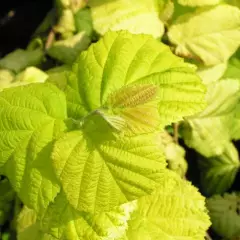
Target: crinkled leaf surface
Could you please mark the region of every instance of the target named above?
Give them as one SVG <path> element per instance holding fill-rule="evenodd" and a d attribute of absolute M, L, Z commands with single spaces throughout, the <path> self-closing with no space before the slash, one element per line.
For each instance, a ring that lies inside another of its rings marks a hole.
<path fill-rule="evenodd" d="M 233 194 L 226 193 L 223 197 L 219 195 L 214 196 L 211 198 L 207 200 L 207 205 L 211 219 L 212 223 L 212 227 L 216 233 L 218 233 L 220 236 L 228 238 L 235 239 L 234 237 L 239 237 L 240 233 L 240 213 L 239 215 L 240 207 L 240 198 L 239 193 L 231 193 Z"/>
<path fill-rule="evenodd" d="M 156 117 L 156 106 L 160 117 L 159 122 L 159 127 L 163 127 L 171 122 L 181 120 L 183 116 L 191 115 L 202 110 L 205 105 L 204 98 L 205 88 L 198 76 L 195 73 L 195 69 L 191 64 L 184 63 L 182 59 L 177 57 L 172 54 L 168 47 L 148 35 L 134 35 L 124 31 L 120 32 L 109 32 L 97 43 L 91 45 L 87 51 L 82 53 L 78 59 L 73 69 L 73 73 L 68 78 L 68 85 L 65 90 L 67 96 L 68 106 L 68 116 L 74 119 L 81 119 L 91 112 L 97 109 L 104 109 L 111 113 L 116 110 L 113 105 L 109 104 L 109 100 L 115 97 L 118 102 L 121 98 L 121 93 L 125 92 L 126 97 L 127 96 L 138 89 L 146 89 L 140 85 L 153 85 L 158 87 L 152 87 L 153 91 L 150 91 L 148 99 L 138 96 L 136 102 L 132 96 L 131 100 L 136 104 L 133 106 L 136 113 L 131 119 L 138 119 L 135 122 L 139 121 L 139 106 L 141 109 L 142 115 L 142 119 L 148 119 L 152 116 Z M 144 104 L 151 104 L 151 100 L 155 100 L 153 106 L 149 106 L 144 108 Z M 120 108 L 124 111 L 124 107 L 119 104 L 115 107 Z M 134 91 L 131 86 L 134 84 L 138 85 Z M 153 92 L 157 92 L 156 96 Z M 126 107 L 132 106 L 128 105 Z"/>
<path fill-rule="evenodd" d="M 129 219 L 131 214 L 136 207 L 136 201 L 130 202 L 122 205 L 114 209 L 110 212 L 103 212 L 93 215 L 89 213 L 76 211 L 75 209 L 70 206 L 64 194 L 61 192 L 56 198 L 54 203 L 49 206 L 49 207 L 40 221 L 41 229 L 49 233 L 59 239 L 63 239 L 70 240 L 74 239 L 81 240 L 104 240 L 119 239 L 126 234 L 125 233 L 128 226 L 127 222 Z"/>
<path fill-rule="evenodd" d="M 42 50 L 40 49 L 30 50 L 26 50 L 18 49 L 13 52 L 7 55 L 3 58 L 0 61 L 0 68 L 3 68 L 11 70 L 17 73 L 29 66 L 34 66 L 38 64 L 42 61 L 44 55 Z"/>
<path fill-rule="evenodd" d="M 235 147 L 232 143 L 228 143 L 224 151 L 221 155 L 199 160 L 199 164 L 201 171 L 201 182 L 203 187 L 203 191 L 208 195 L 219 194 L 223 193 L 230 188 L 235 179 L 236 175 L 239 170 L 240 166 L 237 149 Z"/>
<path fill-rule="evenodd" d="M 41 226 L 44 231 L 51 232 L 52 235 L 60 239 L 64 239 L 93 240 L 120 240 L 164 239 L 177 239 L 181 237 L 183 239 L 203 239 L 205 232 L 210 225 L 209 218 L 206 213 L 204 199 L 195 188 L 172 172 L 166 171 L 160 179 L 158 189 L 153 193 L 138 200 L 124 204 L 114 209 L 110 212 L 96 214 L 93 218 L 90 213 L 79 212 L 75 210 L 69 205 L 63 193 L 60 193 L 53 204 L 51 204 L 41 220 Z"/>
<path fill-rule="evenodd" d="M 108 30 L 116 31 L 123 30 L 127 30 L 132 33 L 137 34 L 143 33 L 152 35 L 156 38 L 161 37 L 164 32 L 164 26 L 159 17 L 159 12 L 158 5 L 157 1 L 153 0 L 134 0 L 130 1 L 126 0 L 119 0 L 111 1 L 105 0 L 100 2 L 99 0 L 89 0 L 88 3 L 90 7 L 92 12 L 93 24 L 95 30 L 101 34 L 105 34 Z"/>
<path fill-rule="evenodd" d="M 193 7 L 198 6 L 213 5 L 215 5 L 219 3 L 220 3 L 221 0 L 178 0 L 179 4 L 185 5 Z"/>
<path fill-rule="evenodd" d="M 238 8 L 224 4 L 208 9 L 200 9 L 193 13 L 181 16 L 170 28 L 168 34 L 171 42 L 176 45 L 175 53 L 182 56 L 199 59 L 207 66 L 218 64 L 227 61 L 232 54 L 237 50 L 240 44 L 240 11 Z"/>
<path fill-rule="evenodd" d="M 66 128 L 63 121 L 66 117 L 66 102 L 64 94 L 51 84 L 40 84 L 36 83 L 34 84 L 22 87 L 10 88 L 0 93 L 0 146 L 1 150 L 0 155 L 0 168 L 5 176 L 7 175 L 13 187 L 18 193 L 22 201 L 28 206 L 33 208 L 37 211 L 45 207 L 53 200 L 60 189 L 53 171 L 50 160 L 50 154 L 52 150 L 53 140 Z"/>
<path fill-rule="evenodd" d="M 206 213 L 206 209 L 204 199 L 197 190 L 186 181 L 182 179 L 174 173 L 168 171 L 157 190 L 153 193 L 138 200 L 138 207 L 132 215 L 131 219 L 129 222 L 129 226 L 127 234 L 129 240 L 144 240 L 148 239 L 154 240 L 165 239 L 163 240 L 192 239 L 192 240 L 199 239 L 204 239 L 204 235 L 210 224 L 209 218 Z"/>
<path fill-rule="evenodd" d="M 142 135 L 133 137 L 121 136 L 112 134 L 107 124 L 100 117 L 93 120 L 90 119 L 82 131 L 75 131 L 66 134 L 55 143 L 54 150 L 52 155 L 55 172 L 62 185 L 67 198 L 70 204 L 76 209 L 92 213 L 102 211 L 109 211 L 114 207 L 128 201 L 133 200 L 150 193 L 155 189 L 156 182 L 160 176 L 160 174 L 165 166 L 164 158 L 156 138 L 151 134 L 146 136 Z"/>

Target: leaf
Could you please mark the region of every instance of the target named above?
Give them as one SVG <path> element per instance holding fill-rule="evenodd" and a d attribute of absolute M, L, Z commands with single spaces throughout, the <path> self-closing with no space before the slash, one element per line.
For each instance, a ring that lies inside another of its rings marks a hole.
<path fill-rule="evenodd" d="M 4 69 L 0 69 L 0 91 L 4 88 L 8 87 L 11 83 L 14 80 L 15 76 L 12 71 L 11 71 Z"/>
<path fill-rule="evenodd" d="M 212 227 L 216 233 L 223 237 L 230 238 L 239 237 L 240 233 L 240 216 L 239 211 L 240 201 L 240 197 L 238 193 L 225 193 L 223 197 L 219 195 L 214 196 L 211 198 L 207 200 L 207 205 L 211 219 L 212 223 Z"/>
<path fill-rule="evenodd" d="M 175 174 L 171 172 L 167 172 L 163 178 L 161 183 L 158 189 L 150 195 L 142 198 L 138 200 L 138 207 L 131 217 L 127 234 L 129 240 L 138 240 L 147 239 L 155 240 L 162 239 L 166 240 L 179 239 L 203 239 L 206 231 L 210 225 L 209 217 L 206 213 L 204 198 L 199 193 L 195 187 L 191 186 L 189 182 L 182 180 Z"/>
<path fill-rule="evenodd" d="M 37 216 L 34 210 L 24 207 L 20 214 L 19 215 L 18 219 L 17 232 L 17 239 L 20 240 L 29 240 L 29 236 L 31 236 L 31 240 L 54 240 L 58 239 L 50 235 L 41 231 L 39 224 L 37 221 Z"/>
<path fill-rule="evenodd" d="M 223 78 L 227 78 L 238 79 L 240 80 L 240 50 L 238 50 L 237 54 L 236 54 L 231 58 L 229 59 L 226 71 L 225 72 Z"/>
<path fill-rule="evenodd" d="M 62 62 L 67 64 L 71 64 L 76 58 L 80 53 L 81 51 L 85 50 L 89 46 L 90 40 L 88 36 L 83 32 L 81 32 L 65 40 L 61 40 L 54 43 L 48 50 L 48 55 Z"/>
<path fill-rule="evenodd" d="M 174 3 L 170 0 L 164 0 L 162 1 L 158 1 L 160 2 L 159 5 L 160 5 L 159 8 L 159 13 L 160 11 L 159 17 L 161 20 L 162 21 L 165 23 L 171 19 L 174 13 L 175 8 Z"/>
<path fill-rule="evenodd" d="M 13 189 L 12 189 L 10 184 L 8 180 L 6 179 L 0 181 L 0 194 L 1 192 L 0 199 L 0 225 L 3 226 L 7 218 L 9 217 L 12 205 L 12 202 L 15 196 Z"/>
<path fill-rule="evenodd" d="M 71 38 L 73 34 L 76 30 L 75 23 L 74 15 L 71 9 L 65 8 L 67 9 L 60 9 L 59 19 L 58 24 L 54 27 L 54 31 L 61 34 L 62 38 L 64 39 Z"/>
<path fill-rule="evenodd" d="M 145 84 L 143 85 L 135 85 L 124 87 L 110 95 L 108 99 L 106 104 L 106 108 L 110 108 L 114 114 L 120 117 L 119 121 L 123 122 L 122 123 L 120 127 L 115 127 L 116 129 L 121 130 L 125 127 L 125 134 L 128 129 L 131 133 L 144 133 L 153 132 L 159 126 L 160 118 L 158 110 L 158 102 L 156 98 L 158 94 L 159 90 L 157 86 L 152 84 Z M 113 121 L 109 119 L 110 125 Z M 102 114 L 106 116 L 106 112 Z"/>
<path fill-rule="evenodd" d="M 219 194 L 223 193 L 230 188 L 233 182 L 240 167 L 240 164 L 237 150 L 231 142 L 226 147 L 224 151 L 221 155 L 211 157 L 207 159 L 203 159 L 199 160 L 199 164 L 201 171 L 201 182 L 203 187 L 203 191 L 208 195 Z"/>
<path fill-rule="evenodd" d="M 238 49 L 240 40 L 240 11 L 238 8 L 228 5 L 219 5 L 213 8 L 205 9 L 200 9 L 191 14 L 181 16 L 169 29 L 168 36 L 171 42 L 176 45 L 175 54 L 190 58 L 195 58 L 199 59 L 207 66 L 215 65 L 227 61 L 234 52 Z"/>
<path fill-rule="evenodd" d="M 237 7 L 240 8 L 240 2 L 237 0 L 225 0 L 225 2 L 229 4 Z"/>
<path fill-rule="evenodd" d="M 230 133 L 226 127 L 228 118 L 223 117 L 217 117 L 211 118 L 193 119 L 189 120 L 181 125 L 181 132 L 185 143 L 188 147 L 193 148 L 197 151 L 202 155 L 206 157 L 216 156 L 217 155 L 221 155 L 223 152 L 230 139 Z"/>
<path fill-rule="evenodd" d="M 77 31 L 80 32 L 84 31 L 89 37 L 91 37 L 93 32 L 93 26 L 91 12 L 89 8 L 84 8 L 82 9 L 81 9 L 76 13 L 74 17 L 75 19 L 75 23 Z"/>
<path fill-rule="evenodd" d="M 240 81 L 232 79 L 225 79 L 212 84 L 208 85 L 208 90 L 206 95 L 206 99 L 208 103 L 208 106 L 200 113 L 195 116 L 198 118 L 203 118 L 210 117 L 223 116 L 228 114 L 232 112 L 233 111 L 240 100 Z"/>
<path fill-rule="evenodd" d="M 221 79 L 223 76 L 227 68 L 227 63 L 221 63 L 219 64 L 214 66 L 208 67 L 200 66 L 198 69 L 197 73 L 202 80 L 203 80 L 203 83 L 207 85 L 217 81 Z M 225 77 L 226 79 L 229 77 Z M 231 78 L 230 76 L 229 78 Z"/>
<path fill-rule="evenodd" d="M 190 6 L 192 7 L 199 6 L 211 5 L 215 5 L 221 2 L 221 0 L 178 0 L 179 4 Z"/>
<path fill-rule="evenodd" d="M 107 31 L 112 30 L 112 31 L 127 30 L 134 34 L 138 34 L 143 33 L 151 35 L 156 38 L 160 38 L 164 32 L 164 26 L 159 17 L 159 11 L 157 1 L 153 0 L 131 0 L 133 1 L 121 0 L 111 1 L 105 0 L 100 2 L 97 0 L 89 0 L 88 3 L 91 9 L 94 29 L 102 35 L 104 35 Z"/>
<path fill-rule="evenodd" d="M 67 65 L 61 65 L 63 66 L 53 68 L 48 70 L 47 73 L 49 77 L 48 76 L 47 82 L 49 82 L 57 86 L 60 90 L 64 91 L 66 89 L 67 83 L 67 75 L 69 75 L 71 68 Z"/>
<path fill-rule="evenodd" d="M 17 73 L 29 66 L 35 66 L 42 62 L 43 56 L 43 51 L 40 49 L 30 50 L 26 50 L 18 49 L 13 52 L 7 55 L 3 58 L 0 61 L 0 68 L 3 68 L 14 71 L 16 73 Z"/>
<path fill-rule="evenodd" d="M 122 205 L 114 209 L 110 212 L 102 212 L 97 214 L 91 215 L 90 213 L 82 212 L 77 211 L 69 205 L 68 201 L 62 191 L 56 198 L 54 203 L 49 206 L 46 212 L 40 221 L 40 225 L 42 230 L 49 233 L 59 239 L 63 239 L 70 240 L 75 239 L 84 240 L 88 239 L 95 240 L 101 240 L 120 239 L 124 235 L 127 228 L 128 227 L 127 222 L 129 219 L 131 214 L 136 207 L 136 201 L 130 202 Z"/>
<path fill-rule="evenodd" d="M 48 75 L 46 73 L 35 67 L 28 67 L 22 72 L 21 72 L 16 76 L 15 81 L 18 82 L 18 81 L 24 84 L 34 83 L 41 82 L 45 82 L 45 81 L 48 77 Z"/>
<path fill-rule="evenodd" d="M 153 99 L 153 105 L 144 111 L 143 122 L 145 117 L 149 119 L 147 110 L 156 117 L 156 107 L 158 110 L 159 118 L 159 128 L 162 128 L 171 122 L 181 120 L 183 116 L 188 116 L 200 111 L 205 105 L 204 97 L 205 91 L 205 87 L 195 73 L 193 65 L 184 63 L 182 59 L 177 57 L 172 54 L 168 47 L 148 35 L 133 35 L 124 31 L 119 32 L 108 32 L 97 44 L 92 44 L 87 51 L 82 53 L 77 60 L 73 68 L 73 73 L 68 76 L 68 85 L 65 90 L 68 104 L 68 116 L 76 120 L 80 120 L 93 111 L 102 109 L 106 106 L 105 110 L 110 113 L 116 111 L 109 104 L 109 99 L 114 95 L 118 100 L 125 90 L 125 95 L 130 96 L 134 84 L 138 90 L 142 90 L 144 95 L 144 86 L 151 85 L 157 95 L 149 99 L 148 104 L 146 101 L 138 107 L 144 106 L 144 103 L 151 105 Z M 134 110 L 138 108 L 135 103 Z"/>
<path fill-rule="evenodd" d="M 63 121 L 66 117 L 66 104 L 64 94 L 58 90 L 55 86 L 48 84 L 42 84 L 36 83 L 31 85 L 7 89 L 0 93 L 0 150 L 0 168 L 9 179 L 11 184 L 24 204 L 38 211 L 42 210 L 53 200 L 60 189 L 53 171 L 50 160 L 50 154 L 52 150 L 53 141 L 67 128 Z"/>
<path fill-rule="evenodd" d="M 206 99 L 209 105 L 200 113 L 187 119 L 187 122 L 183 123 L 182 128 L 182 134 L 185 142 L 188 146 L 193 148 L 205 157 L 209 157 L 218 155 L 222 154 L 226 146 L 232 138 L 234 134 L 238 134 L 237 133 L 236 125 L 234 128 L 233 123 L 234 117 L 232 116 L 235 111 L 236 106 L 240 99 L 240 82 L 236 80 L 232 79 L 226 79 L 208 85 L 208 90 L 206 95 Z"/>
<path fill-rule="evenodd" d="M 114 207 L 133 200 L 150 193 L 155 189 L 157 180 L 166 164 L 155 135 L 140 135 L 130 137 L 112 134 L 105 121 L 97 117 L 96 119 L 92 118 L 83 126 L 83 130 L 75 131 L 66 134 L 55 143 L 54 150 L 52 156 L 53 164 L 56 174 L 62 185 L 65 194 L 70 204 L 77 210 L 92 213 L 111 210 Z"/>

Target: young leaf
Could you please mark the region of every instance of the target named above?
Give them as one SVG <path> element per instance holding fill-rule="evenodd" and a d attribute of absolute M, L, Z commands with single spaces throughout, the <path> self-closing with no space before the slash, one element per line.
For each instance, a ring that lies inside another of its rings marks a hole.
<path fill-rule="evenodd" d="M 53 164 L 56 174 L 62 185 L 65 194 L 70 204 L 77 210 L 91 213 L 111 210 L 113 207 L 138 198 L 153 191 L 156 187 L 156 183 L 165 165 L 165 161 L 155 135 L 142 135 L 130 137 L 112 134 L 105 121 L 101 121 L 101 117 L 94 120 L 90 120 L 84 125 L 83 130 L 75 131 L 66 134 L 55 143 L 54 150 L 52 156 Z"/>
<path fill-rule="evenodd" d="M 162 239 L 166 240 L 175 239 L 203 239 L 206 231 L 210 225 L 209 217 L 206 213 L 204 199 L 194 187 L 190 185 L 190 183 L 182 179 L 174 173 L 170 172 L 165 172 L 165 177 L 163 177 L 161 183 L 155 192 L 138 200 L 138 206 L 136 210 L 132 215 L 129 224 L 127 235 L 129 240 L 137 240 L 148 239 L 155 240 Z"/>
<path fill-rule="evenodd" d="M 198 6 L 213 5 L 215 5 L 219 3 L 220 3 L 221 0 L 178 0 L 179 4 L 185 5 L 193 7 Z"/>
<path fill-rule="evenodd" d="M 66 103 L 64 94 L 51 84 L 42 84 L 36 83 L 34 84 L 21 87 L 11 88 L 5 90 L 0 93 L 0 150 L 0 168 L 9 179 L 15 191 L 17 191 L 20 198 L 26 205 L 36 210 L 37 212 L 44 208 L 53 200 L 60 189 L 53 171 L 50 160 L 50 154 L 52 150 L 52 146 L 54 139 L 66 129 L 66 127 L 63 121 L 66 117 Z"/>
<path fill-rule="evenodd" d="M 234 181 L 236 175 L 240 168 L 240 164 L 237 150 L 231 142 L 226 147 L 224 151 L 221 155 L 215 156 L 208 158 L 199 160 L 199 164 L 201 171 L 201 182 L 203 187 L 203 191 L 208 195 L 221 194 L 228 190 Z"/>
<path fill-rule="evenodd" d="M 153 0 L 131 0 L 133 1 L 120 0 L 110 1 L 106 0 L 99 2 L 99 0 L 89 0 L 87 4 L 91 7 L 94 29 L 102 35 L 110 30 L 115 31 L 123 30 L 127 30 L 132 33 L 136 34 L 143 33 L 152 35 L 156 38 L 160 38 L 164 32 L 164 26 L 159 17 L 159 11 L 157 1 Z"/>
<path fill-rule="evenodd" d="M 156 85 L 150 84 L 145 84 L 141 85 L 131 85 L 124 87 L 110 95 L 108 99 L 105 107 L 111 109 L 114 114 L 122 118 L 124 122 L 121 131 L 124 127 L 125 133 L 129 131 L 133 133 L 144 133 L 153 132 L 159 126 L 160 118 L 158 110 L 158 104 L 157 97 L 159 89 Z"/>
<path fill-rule="evenodd" d="M 219 195 L 214 196 L 211 198 L 207 200 L 207 206 L 209 210 L 210 218 L 211 216 L 212 227 L 216 233 L 223 237 L 225 237 L 229 239 L 234 239 L 240 236 L 240 213 L 239 215 L 240 210 L 240 197 L 238 193 L 230 193 L 232 194 L 225 193 L 223 197 Z"/>
<path fill-rule="evenodd" d="M 151 101 L 156 96 L 156 102 L 149 108 L 152 116 L 156 116 L 156 107 L 158 108 L 159 120 L 159 127 L 163 127 L 173 121 L 181 120 L 183 116 L 191 115 L 201 110 L 205 105 L 204 99 L 205 87 L 195 73 L 195 70 L 191 64 L 184 63 L 182 59 L 177 57 L 172 54 L 168 47 L 148 35 L 134 35 L 127 32 L 109 32 L 97 43 L 91 45 L 87 51 L 82 53 L 76 62 L 73 68 L 73 73 L 68 76 L 68 85 L 65 90 L 67 96 L 68 106 L 68 116 L 76 120 L 80 119 L 96 109 L 100 109 L 106 105 L 113 110 L 108 104 L 113 95 L 119 100 L 121 93 L 125 90 L 124 95 L 129 95 L 133 90 L 131 86 L 136 85 L 136 89 L 145 89 L 140 85 L 150 85 L 154 92 L 158 92 L 149 99 L 151 105 Z M 148 121 L 147 110 L 139 110 L 147 112 L 145 117 L 142 113 L 142 119 Z M 133 107 L 136 111 L 137 104 Z M 137 101 L 144 101 L 144 96 L 143 99 Z"/>
<path fill-rule="evenodd" d="M 182 56 L 200 59 L 205 65 L 209 66 L 218 64 L 227 61 L 232 54 L 238 49 L 240 41 L 240 11 L 238 8 L 225 4 L 219 5 L 213 8 L 205 9 L 200 9 L 191 14 L 181 16 L 169 29 L 168 36 L 171 42 L 176 45 L 175 53 Z"/>
<path fill-rule="evenodd" d="M 3 68 L 11 70 L 17 73 L 29 66 L 33 66 L 37 65 L 42 61 L 43 57 L 43 52 L 41 49 L 31 50 L 26 50 L 18 49 L 13 52 L 7 55 L 3 58 L 0 61 L 0 68 Z"/>

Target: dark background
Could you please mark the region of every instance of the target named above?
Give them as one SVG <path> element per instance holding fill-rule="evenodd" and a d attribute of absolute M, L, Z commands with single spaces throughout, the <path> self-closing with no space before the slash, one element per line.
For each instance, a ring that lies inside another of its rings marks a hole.
<path fill-rule="evenodd" d="M 3 2 L 0 9 L 0 58 L 17 48 L 25 48 L 35 30 L 44 18 L 49 10 L 53 7 L 53 0 L 2 0 Z M 8 12 L 12 10 L 16 13 L 11 19 L 7 17 Z"/>

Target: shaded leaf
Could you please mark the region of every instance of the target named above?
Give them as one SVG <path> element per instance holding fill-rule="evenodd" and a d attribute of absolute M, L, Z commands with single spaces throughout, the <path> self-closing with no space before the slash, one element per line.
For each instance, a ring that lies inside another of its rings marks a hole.
<path fill-rule="evenodd" d="M 226 193 L 222 196 L 218 195 L 214 196 L 207 200 L 207 205 L 211 219 L 212 223 L 212 227 L 216 233 L 218 233 L 220 236 L 233 239 L 235 237 L 239 237 L 240 233 L 240 213 L 239 215 L 240 208 L 239 210 L 240 202 L 240 197 L 238 193 Z"/>
<path fill-rule="evenodd" d="M 199 164 L 201 171 L 201 182 L 203 187 L 203 191 L 208 195 L 219 194 L 223 193 L 230 188 L 235 179 L 236 175 L 239 170 L 240 164 L 237 150 L 231 142 L 226 147 L 224 151 L 221 155 L 215 156 L 208 158 L 199 160 Z"/>

